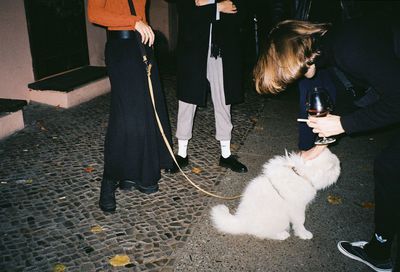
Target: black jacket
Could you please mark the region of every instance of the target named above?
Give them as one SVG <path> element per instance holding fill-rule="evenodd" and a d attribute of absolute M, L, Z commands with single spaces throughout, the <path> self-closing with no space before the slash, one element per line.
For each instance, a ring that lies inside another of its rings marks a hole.
<path fill-rule="evenodd" d="M 395 54 L 395 44 L 393 32 L 393 25 L 399 27 L 398 22 L 389 22 L 372 20 L 358 19 L 343 24 L 343 26 L 333 32 L 330 36 L 328 44 L 330 48 L 325 48 L 324 54 L 331 54 L 330 58 L 336 66 L 349 76 L 365 86 L 372 86 L 378 92 L 380 99 L 375 103 L 347 115 L 341 116 L 341 123 L 343 128 L 347 134 L 375 129 L 400 122 L 400 60 Z"/>
<path fill-rule="evenodd" d="M 177 91 L 177 96 L 179 100 L 189 103 L 204 106 L 206 102 L 208 86 L 207 77 L 207 64 L 210 33 L 210 24 L 213 23 L 213 31 L 217 31 L 214 35 L 221 49 L 221 54 L 223 63 L 224 81 L 225 99 L 226 104 L 232 104 L 242 102 L 244 97 L 242 86 L 242 57 L 240 41 L 240 29 L 244 12 L 239 1 L 234 1 L 238 9 L 238 13 L 232 15 L 220 13 L 220 21 L 215 21 L 216 17 L 216 4 L 211 4 L 199 7 L 196 6 L 194 0 L 178 0 L 177 3 L 179 18 L 179 27 L 177 53 L 177 77 L 178 82 Z"/>

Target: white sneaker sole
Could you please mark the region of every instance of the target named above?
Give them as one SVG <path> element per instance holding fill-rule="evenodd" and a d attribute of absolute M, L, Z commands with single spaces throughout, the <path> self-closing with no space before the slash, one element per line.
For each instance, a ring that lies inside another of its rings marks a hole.
<path fill-rule="evenodd" d="M 383 269 L 376 267 L 370 263 L 356 256 L 351 254 L 344 249 L 341 245 L 342 242 L 348 242 L 346 241 L 340 241 L 339 243 L 338 241 L 337 247 L 340 252 L 346 256 L 354 260 L 361 262 L 365 264 L 371 268 L 375 271 L 380 272 L 392 272 L 392 269 Z M 358 241 L 360 242 L 356 242 L 350 243 L 351 245 L 359 247 L 363 247 L 363 246 L 368 243 L 365 241 Z"/>

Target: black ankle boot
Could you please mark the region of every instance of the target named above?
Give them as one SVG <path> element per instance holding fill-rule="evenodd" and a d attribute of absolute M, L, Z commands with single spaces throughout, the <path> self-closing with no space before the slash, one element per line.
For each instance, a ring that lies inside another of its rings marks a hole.
<path fill-rule="evenodd" d="M 99 205 L 100 209 L 105 212 L 113 212 L 116 210 L 116 206 L 115 191 L 117 187 L 117 181 L 108 179 L 104 177 L 101 183 L 101 187 Z"/>

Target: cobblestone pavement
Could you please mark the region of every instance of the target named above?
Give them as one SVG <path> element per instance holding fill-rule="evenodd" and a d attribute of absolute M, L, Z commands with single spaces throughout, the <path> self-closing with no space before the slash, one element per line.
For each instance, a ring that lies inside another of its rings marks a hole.
<path fill-rule="evenodd" d="M 118 211 L 114 214 L 104 214 L 97 206 L 103 163 L 103 144 L 108 115 L 109 95 L 105 95 L 87 103 L 68 110 L 32 104 L 25 108 L 26 129 L 0 142 L 0 251 L 0 271 L 172 271 L 176 257 L 175 252 L 183 246 L 192 233 L 193 227 L 201 218 L 210 199 L 189 185 L 180 174 L 163 176 L 160 182 L 160 191 L 152 195 L 147 195 L 136 192 L 117 193 Z M 211 103 L 207 108 L 200 108 L 196 117 L 194 135 L 189 147 L 190 167 L 186 172 L 194 181 L 210 191 L 228 171 L 218 166 L 219 144 L 214 138 L 214 119 Z M 254 125 L 263 106 L 263 98 L 248 90 L 245 104 L 234 106 L 232 114 L 234 126 L 232 148 L 237 151 Z M 173 75 L 164 75 L 163 82 L 165 87 L 173 132 L 175 132 L 177 104 L 175 96 L 175 79 Z M 127 255 L 131 261 L 123 267 L 113 267 L 108 261 L 117 255 Z"/>
<path fill-rule="evenodd" d="M 336 154 L 341 162 L 341 174 L 337 183 L 324 190 L 319 191 L 306 212 L 305 227 L 314 234 L 312 240 L 303 240 L 293 235 L 284 241 L 261 239 L 248 235 L 231 235 L 218 232 L 212 224 L 209 212 L 203 212 L 203 217 L 193 230 L 191 235 L 176 259 L 174 268 L 175 272 L 283 272 L 368 272 L 372 271 L 365 265 L 346 257 L 337 250 L 337 242 L 343 240 L 353 241 L 368 240 L 373 232 L 374 188 L 372 169 L 374 157 L 396 131 L 389 131 L 385 133 L 379 132 L 349 137 L 337 137 L 337 143 L 330 146 L 331 151 Z M 246 175 L 230 172 L 220 178 L 218 190 L 229 195 L 241 193 L 250 180 L 258 175 L 266 162 L 274 156 L 285 154 L 285 149 L 289 151 L 297 150 L 297 119 L 298 99 L 296 90 L 289 90 L 279 95 L 271 97 L 267 101 L 254 129 L 247 136 L 244 144 L 238 152 L 243 162 L 250 168 Z M 240 200 L 224 201 L 211 199 L 207 210 L 218 204 L 226 204 L 232 213 L 237 209 Z M 260 207 L 261 213 L 264 207 Z"/>

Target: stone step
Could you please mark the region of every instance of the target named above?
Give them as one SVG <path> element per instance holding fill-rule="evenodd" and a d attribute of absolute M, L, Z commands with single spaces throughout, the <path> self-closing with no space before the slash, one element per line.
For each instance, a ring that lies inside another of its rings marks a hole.
<path fill-rule="evenodd" d="M 24 100 L 0 99 L 0 140 L 1 140 L 24 128 L 23 107 L 27 105 L 27 102 Z"/>
<path fill-rule="evenodd" d="M 29 99 L 36 102 L 64 108 L 69 108 L 90 100 L 96 97 L 104 94 L 110 91 L 110 84 L 105 67 L 85 66 L 46 78 L 33 83 L 28 84 L 29 92 Z"/>

